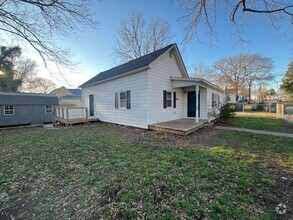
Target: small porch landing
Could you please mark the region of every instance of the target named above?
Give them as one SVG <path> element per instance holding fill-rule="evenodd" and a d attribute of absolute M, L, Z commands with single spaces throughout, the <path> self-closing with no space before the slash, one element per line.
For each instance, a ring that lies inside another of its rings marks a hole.
<path fill-rule="evenodd" d="M 205 123 L 209 122 L 206 120 L 199 120 L 198 124 L 197 122 L 196 124 L 195 119 L 190 119 L 182 118 L 184 119 L 180 119 L 163 122 L 152 124 L 148 126 L 149 129 L 159 131 L 171 133 L 182 135 L 187 135 L 203 127 Z"/>

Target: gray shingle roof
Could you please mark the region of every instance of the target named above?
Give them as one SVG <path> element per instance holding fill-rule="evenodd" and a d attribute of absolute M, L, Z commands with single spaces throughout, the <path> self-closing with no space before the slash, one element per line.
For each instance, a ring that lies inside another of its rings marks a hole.
<path fill-rule="evenodd" d="M 64 96 L 60 97 L 60 99 L 81 99 L 81 96 L 69 95 Z"/>
<path fill-rule="evenodd" d="M 80 96 L 81 98 L 81 90 L 79 89 L 67 89 L 75 96 Z"/>
<path fill-rule="evenodd" d="M 121 75 L 122 74 L 147 66 L 155 60 L 161 55 L 175 45 L 174 43 L 163 48 L 138 58 L 121 65 L 115 67 L 100 73 L 83 84 L 79 87 L 85 87 L 87 86 L 106 79 Z"/>

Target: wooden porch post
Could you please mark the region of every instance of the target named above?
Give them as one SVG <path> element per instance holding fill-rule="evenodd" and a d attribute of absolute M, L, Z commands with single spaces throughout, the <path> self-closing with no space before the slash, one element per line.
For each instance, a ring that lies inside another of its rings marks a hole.
<path fill-rule="evenodd" d="M 196 123 L 200 122 L 199 121 L 199 114 L 198 110 L 199 102 L 199 97 L 198 99 L 199 95 L 198 97 L 199 91 L 199 86 L 200 85 L 196 84 Z"/>

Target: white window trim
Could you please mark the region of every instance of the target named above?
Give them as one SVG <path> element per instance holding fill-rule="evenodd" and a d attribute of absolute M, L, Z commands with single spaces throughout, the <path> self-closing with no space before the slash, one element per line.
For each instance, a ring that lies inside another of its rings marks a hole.
<path fill-rule="evenodd" d="M 126 90 L 124 91 L 119 91 L 118 94 L 118 109 L 124 109 L 122 110 L 127 109 L 127 91 Z M 125 99 L 126 103 L 125 101 L 125 107 L 123 107 L 121 106 L 121 102 L 120 95 L 121 93 L 125 93 Z"/>
<path fill-rule="evenodd" d="M 173 106 L 173 92 L 171 91 L 166 91 L 166 100 L 167 104 L 166 109 L 174 107 Z M 171 106 L 168 106 L 168 93 L 172 94 L 171 95 L 171 100 L 170 98 L 171 104 Z"/>
<path fill-rule="evenodd" d="M 13 105 L 5 105 L 3 106 L 4 116 L 10 116 L 15 115 L 15 106 Z M 13 109 L 13 114 L 7 114 L 5 108 L 7 106 L 12 106 L 13 107 L 12 111 Z"/>
<path fill-rule="evenodd" d="M 45 105 L 45 114 L 52 114 L 53 112 L 53 105 Z M 51 112 L 47 112 L 47 106 L 51 106 Z"/>

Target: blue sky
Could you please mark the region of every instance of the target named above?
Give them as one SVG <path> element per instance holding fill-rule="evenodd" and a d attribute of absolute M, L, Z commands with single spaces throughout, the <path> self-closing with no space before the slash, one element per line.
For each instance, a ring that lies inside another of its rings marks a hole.
<path fill-rule="evenodd" d="M 192 70 L 192 66 L 197 63 L 201 62 L 210 65 L 219 59 L 242 53 L 258 53 L 271 58 L 275 61 L 275 67 L 274 72 L 282 75 L 286 72 L 288 63 L 293 59 L 293 43 L 287 40 L 281 40 L 278 31 L 263 23 L 250 24 L 244 27 L 242 35 L 246 40 L 251 40 L 250 44 L 241 44 L 234 33 L 234 27 L 232 23 L 229 19 L 229 15 L 223 16 L 219 16 L 216 28 L 217 36 L 218 40 L 215 42 L 215 46 L 199 43 L 196 39 L 184 48 L 182 42 L 184 36 L 183 31 L 184 27 L 184 23 L 177 20 L 182 15 L 177 1 L 133 0 L 107 0 L 103 1 L 96 1 L 92 7 L 92 12 L 96 20 L 100 23 L 96 29 L 84 28 L 81 27 L 81 33 L 79 38 L 64 39 L 60 39 L 58 43 L 63 46 L 68 47 L 76 54 L 76 59 L 80 61 L 82 72 L 77 75 L 73 75 L 66 78 L 73 87 L 77 86 L 102 71 L 113 67 L 113 63 L 112 50 L 121 20 L 127 16 L 132 10 L 141 10 L 146 20 L 150 20 L 154 15 L 166 20 L 170 23 L 174 37 L 171 43 L 177 43 L 182 54 L 185 63 L 190 73 Z M 203 41 L 209 42 L 209 34 L 200 29 L 200 36 Z M 292 33 L 292 25 L 288 23 L 283 25 L 282 30 L 289 29 L 288 34 Z M 280 81 L 281 76 L 276 79 Z M 271 86 L 274 86 L 274 81 Z"/>

